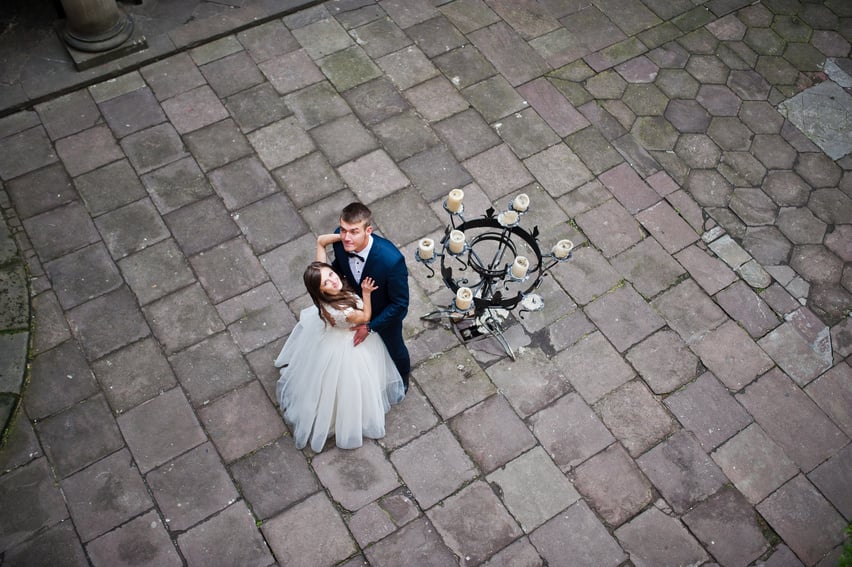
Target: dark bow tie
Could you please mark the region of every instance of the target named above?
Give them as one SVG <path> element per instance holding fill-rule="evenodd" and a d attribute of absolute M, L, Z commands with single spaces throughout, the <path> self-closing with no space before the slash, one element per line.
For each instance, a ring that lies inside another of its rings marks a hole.
<path fill-rule="evenodd" d="M 362 262 L 365 262 L 365 258 L 360 255 L 354 252 L 347 252 L 347 255 L 351 258 L 356 258 Z"/>

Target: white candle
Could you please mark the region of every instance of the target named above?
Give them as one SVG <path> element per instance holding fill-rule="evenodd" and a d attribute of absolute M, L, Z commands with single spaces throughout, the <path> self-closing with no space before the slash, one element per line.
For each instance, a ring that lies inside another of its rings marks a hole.
<path fill-rule="evenodd" d="M 447 200 L 447 208 L 450 212 L 455 213 L 459 212 L 461 209 L 464 196 L 464 192 L 460 189 L 453 189 L 449 194 Z"/>
<path fill-rule="evenodd" d="M 558 241 L 556 245 L 552 249 L 552 254 L 557 258 L 566 258 L 571 252 L 574 246 L 572 241 L 566 239 Z"/>
<path fill-rule="evenodd" d="M 498 222 L 503 226 L 512 226 L 518 222 L 519 216 L 517 212 L 513 211 L 505 211 L 498 216 Z"/>
<path fill-rule="evenodd" d="M 472 301 L 473 296 L 471 288 L 466 287 L 460 287 L 457 292 L 456 296 L 455 303 L 458 309 L 465 311 L 470 309 Z"/>
<path fill-rule="evenodd" d="M 431 259 L 434 254 L 434 240 L 427 238 L 423 238 L 419 243 L 419 255 L 421 259 L 426 260 Z"/>
<path fill-rule="evenodd" d="M 523 256 L 517 256 L 514 261 L 512 265 L 511 270 L 512 275 L 516 278 L 521 279 L 525 277 L 529 268 L 529 262 L 527 258 Z"/>
<path fill-rule="evenodd" d="M 520 212 L 524 212 L 527 210 L 530 201 L 528 195 L 523 193 L 516 196 L 513 200 L 512 204 L 512 208 L 516 211 Z"/>
<path fill-rule="evenodd" d="M 452 253 L 457 254 L 461 253 L 464 249 L 465 243 L 465 234 L 458 230 L 452 230 L 449 236 L 449 248 Z"/>

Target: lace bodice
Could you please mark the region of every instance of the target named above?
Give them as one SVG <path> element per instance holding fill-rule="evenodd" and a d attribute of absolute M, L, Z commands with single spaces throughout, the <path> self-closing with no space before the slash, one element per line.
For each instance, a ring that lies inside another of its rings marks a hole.
<path fill-rule="evenodd" d="M 348 330 L 350 325 L 346 319 L 348 315 L 352 313 L 355 310 L 352 308 L 348 308 L 341 310 L 335 308 L 327 304 L 322 305 L 334 321 L 335 328 Z M 357 304 L 359 309 L 363 308 L 363 303 L 361 299 L 357 297 Z"/>

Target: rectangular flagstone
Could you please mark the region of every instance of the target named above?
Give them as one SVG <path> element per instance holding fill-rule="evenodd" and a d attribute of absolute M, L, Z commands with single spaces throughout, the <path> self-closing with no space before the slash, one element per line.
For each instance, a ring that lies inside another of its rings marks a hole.
<path fill-rule="evenodd" d="M 39 126 L 21 132 L 0 141 L 0 177 L 7 180 L 52 163 L 58 161 L 57 153 L 54 149 L 43 127 Z M 106 140 L 108 130 L 104 125 L 96 129 L 91 129 L 86 132 L 97 132 L 97 138 Z M 115 146 L 114 140 L 110 140 L 109 146 Z M 69 145 L 68 152 L 73 151 L 73 146 Z M 89 167 L 85 170 L 94 169 L 94 167 Z M 83 171 L 75 171 L 76 175 Z M 92 139 L 91 133 L 87 138 Z"/>
<path fill-rule="evenodd" d="M 552 402 L 570 390 L 571 386 L 561 365 L 552 364 L 540 349 L 531 347 L 517 354 L 517 360 L 503 359 L 488 367 L 487 372 L 492 381 L 522 418 L 526 418 Z M 589 323 L 585 332 L 590 332 L 594 329 Z M 518 380 L 517 376 L 525 376 L 523 381 Z"/>
<path fill-rule="evenodd" d="M 356 511 L 399 487 L 398 477 L 382 449 L 374 443 L 365 440 L 364 446 L 355 451 L 349 451 L 333 448 L 313 457 L 312 465 L 321 483 L 328 491 L 333 499 L 347 510 Z"/>
<path fill-rule="evenodd" d="M 474 44 L 507 80 L 514 86 L 520 85 L 549 71 L 549 65 L 507 24 L 501 21 L 487 27 L 468 34 L 468 36 Z"/>
<path fill-rule="evenodd" d="M 694 381 L 665 399 L 665 404 L 687 430 L 691 430 L 706 451 L 710 451 L 751 423 L 753 418 L 736 402 L 733 396 L 711 373 L 707 372 Z"/>
<path fill-rule="evenodd" d="M 758 511 L 781 538 L 807 565 L 814 565 L 826 554 L 842 543 L 844 526 L 846 522 L 840 515 L 803 475 L 798 475 L 757 506 Z"/>
<path fill-rule="evenodd" d="M 259 64 L 259 68 L 280 95 L 284 95 L 325 79 L 322 72 L 312 60 L 305 50 L 300 49 L 292 52 L 283 54 Z"/>
<path fill-rule="evenodd" d="M 577 467 L 574 471 L 574 486 L 609 525 L 617 527 L 637 513 L 649 503 L 654 495 L 651 485 L 625 450 L 619 443 L 614 444 Z"/>
<path fill-rule="evenodd" d="M 693 348 L 707 368 L 713 372 L 729 389 L 736 391 L 741 389 L 757 377 L 772 368 L 773 362 L 766 354 L 741 327 L 732 321 L 728 321 L 718 328 L 710 332 L 694 344 Z"/>
<path fill-rule="evenodd" d="M 487 479 L 490 485 L 500 487 L 501 499 L 512 514 L 519 521 L 525 532 L 530 532 L 578 500 L 580 496 L 565 476 L 542 447 L 536 447 L 513 460 L 504 467 L 491 473 Z"/>
<path fill-rule="evenodd" d="M 637 459 L 639 466 L 676 512 L 683 513 L 719 490 L 728 480 L 724 474 L 702 449 L 691 433 L 681 430 Z"/>
<path fill-rule="evenodd" d="M 713 459 L 742 494 L 753 504 L 758 503 L 799 472 L 798 467 L 784 452 L 782 448 L 770 438 L 758 424 L 752 423 L 725 443 L 712 453 Z"/>
<path fill-rule="evenodd" d="M 173 532 L 186 530 L 201 521 L 222 510 L 237 499 L 238 493 L 233 483 L 212 444 L 205 443 L 176 458 L 165 465 L 148 473 L 146 479 L 162 514 L 169 520 L 168 529 Z"/>
<path fill-rule="evenodd" d="M 738 279 L 736 274 L 732 271 L 721 261 L 703 250 L 696 245 L 692 245 L 677 253 L 675 257 L 687 270 L 699 285 L 709 294 L 713 295 Z"/>
<path fill-rule="evenodd" d="M 804 386 L 831 367 L 832 361 L 830 352 L 823 354 L 814 349 L 814 343 L 809 341 L 796 327 L 792 321 L 788 321 L 775 329 L 758 341 L 762 349 L 767 352 L 778 365 L 787 374 L 800 386 Z M 828 328 L 825 326 L 825 336 L 828 337 Z"/>
<path fill-rule="evenodd" d="M 623 352 L 633 345 L 639 342 L 665 324 L 662 318 L 650 308 L 644 299 L 630 285 L 624 285 L 597 299 L 585 307 L 586 314 L 606 336 L 619 352 Z"/>
<path fill-rule="evenodd" d="M 847 362 L 838 364 L 808 385 L 805 390 L 808 394 L 832 419 L 848 436 L 852 437 L 852 366 Z"/>
<path fill-rule="evenodd" d="M 338 170 L 341 176 L 352 189 L 362 202 L 368 205 L 374 201 L 408 185 L 410 181 L 397 166 L 384 150 L 379 149 L 340 166 Z"/>
<path fill-rule="evenodd" d="M 610 430 L 621 442 L 634 458 L 652 447 L 668 435 L 677 430 L 678 424 L 641 380 L 633 380 L 605 396 L 595 404 L 595 410 Z"/>
<path fill-rule="evenodd" d="M 776 368 L 766 374 L 737 396 L 737 400 L 753 415 L 755 419 L 774 441 L 780 445 L 791 459 L 795 461 L 803 471 L 808 472 L 846 444 L 849 440 L 846 436 L 793 381 Z"/>
<path fill-rule="evenodd" d="M 450 426 L 459 437 L 462 445 L 485 473 L 490 472 L 534 446 L 536 442 L 525 423 L 516 415 L 505 398 L 498 394 L 487 399 L 457 416 L 451 421 Z M 497 435 L 503 440 L 496 449 L 492 442 Z"/>
<path fill-rule="evenodd" d="M 565 137 L 589 125 L 588 121 L 546 78 L 538 78 L 518 88 L 519 92 L 560 137 Z"/>
<path fill-rule="evenodd" d="M 599 178 L 610 191 L 625 207 L 628 211 L 634 214 L 653 205 L 660 200 L 659 194 L 647 185 L 627 162 L 624 162 L 598 176 Z"/>
<path fill-rule="evenodd" d="M 247 386 L 236 389 L 199 410 L 198 415 L 210 437 L 224 460 L 228 462 L 254 451 L 281 436 L 285 429 L 283 420 L 269 399 L 258 381 L 252 381 Z"/>
<path fill-rule="evenodd" d="M 366 549 L 365 554 L 372 565 L 393 565 L 399 562 L 401 557 L 405 558 L 405 562 L 415 565 L 457 565 L 458 557 L 445 545 L 440 534 L 425 516 L 409 523 L 394 533 Z M 313 567 L 313 563 L 305 563 L 305 567 Z M 309 538 L 314 537 L 311 533 Z"/>
<path fill-rule="evenodd" d="M 615 535 L 630 557 L 634 565 L 641 566 L 668 565 L 699 565 L 710 559 L 705 551 L 677 518 L 665 514 L 657 508 L 652 506 L 626 524 L 615 531 Z"/>
<path fill-rule="evenodd" d="M 530 540 L 549 565 L 558 565 L 570 557 L 578 565 L 603 565 L 614 566 L 622 564 L 628 556 L 584 501 L 580 499 L 563 513 L 559 514 L 531 534 Z"/>
<path fill-rule="evenodd" d="M 88 541 L 99 535 L 112 529 L 138 514 L 152 507 L 153 503 L 138 471 L 133 464 L 129 450 L 123 449 L 62 481 L 61 485 L 69 506 L 74 523 L 83 541 Z"/>
<path fill-rule="evenodd" d="M 233 504 L 216 516 L 178 536 L 178 543 L 189 564 L 203 564 L 209 562 L 211 558 L 233 565 L 267 565 L 274 561 L 269 549 L 261 534 L 258 530 L 251 512 L 242 500 Z"/>
<path fill-rule="evenodd" d="M 490 486 L 481 480 L 473 483 L 447 499 L 440 505 L 428 510 L 427 515 L 446 543 L 459 557 L 464 557 L 473 564 L 483 561 L 523 534 L 515 519 L 511 516 Z"/>
<path fill-rule="evenodd" d="M 297 450 L 291 437 L 284 436 L 278 440 L 246 456 L 230 465 L 231 473 L 241 488 L 241 492 L 258 518 L 266 520 L 314 493 L 319 489 L 319 485 L 303 454 Z"/>
<path fill-rule="evenodd" d="M 392 453 L 390 459 L 396 469 L 424 511 L 453 493 L 461 486 L 475 477 L 477 473 L 474 465 L 445 424 L 439 426 Z"/>
<path fill-rule="evenodd" d="M 664 200 L 636 214 L 636 218 L 656 239 L 669 253 L 674 253 L 697 241 L 699 236 L 679 214 Z"/>
<path fill-rule="evenodd" d="M 564 143 L 560 143 L 524 160 L 526 166 L 552 197 L 557 198 L 593 179 L 593 175 L 574 153 Z"/>
<path fill-rule="evenodd" d="M 0 477 L 0 503 L 2 503 L 5 525 L 0 537 L 0 549 L 7 550 L 30 537 L 43 528 L 51 526 L 68 517 L 68 512 L 61 492 L 54 479 L 47 458 L 40 458 Z"/>
<path fill-rule="evenodd" d="M 530 417 L 529 422 L 536 436 L 560 468 L 566 471 L 581 463 L 613 442 L 614 438 L 593 411 L 577 393 L 569 393 L 550 406 Z"/>

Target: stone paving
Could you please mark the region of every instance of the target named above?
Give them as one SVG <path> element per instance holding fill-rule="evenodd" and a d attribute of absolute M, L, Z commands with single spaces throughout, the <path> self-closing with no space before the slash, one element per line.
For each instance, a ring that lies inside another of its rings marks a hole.
<path fill-rule="evenodd" d="M 852 515 L 852 293 L 852 155 L 831 156 L 778 110 L 806 88 L 834 85 L 838 105 L 850 92 L 825 70 L 849 67 L 852 5 L 841 0 L 817 3 L 794 0 L 592 0 L 336 0 L 262 23 L 0 118 L 0 201 L 7 229 L 0 232 L 0 353 L 29 349 L 29 359 L 4 355 L 0 375 L 5 391 L 17 386 L 25 365 L 27 382 L 0 455 L 0 564 L 19 565 L 836 565 Z M 414 365 L 409 396 L 388 414 L 387 437 L 356 450 L 297 451 L 274 403 L 275 357 L 308 300 L 300 280 L 316 234 L 334 228 L 341 207 L 356 198 L 372 207 L 378 231 L 398 244 L 409 259 L 412 305 L 405 327 Z M 441 202 L 452 187 L 464 188 L 466 210 L 502 209 L 515 194 L 527 192 L 533 205 L 523 224 L 540 227 L 543 245 L 569 237 L 579 246 L 541 285 L 546 310 L 511 320 L 505 334 L 518 355 L 513 362 L 492 339 L 463 344 L 448 328 L 419 320 L 451 295 L 413 256 L 418 238 L 442 236 L 447 220 Z"/>

